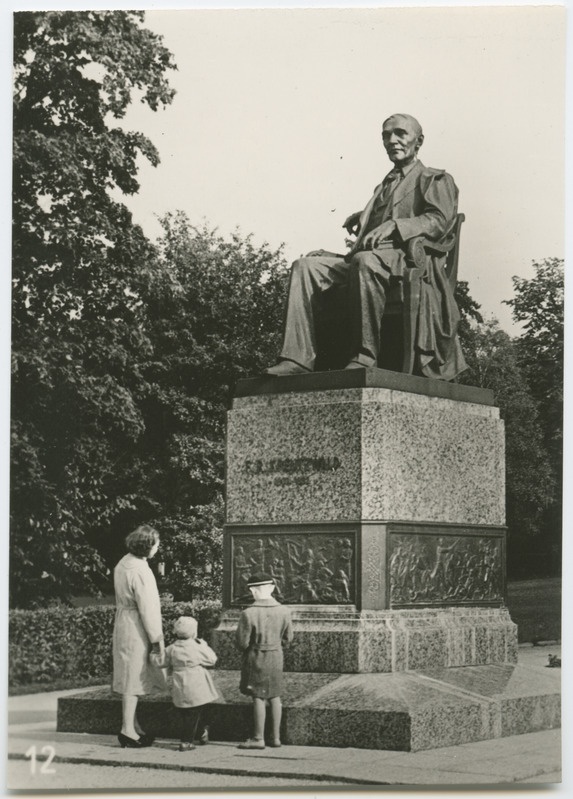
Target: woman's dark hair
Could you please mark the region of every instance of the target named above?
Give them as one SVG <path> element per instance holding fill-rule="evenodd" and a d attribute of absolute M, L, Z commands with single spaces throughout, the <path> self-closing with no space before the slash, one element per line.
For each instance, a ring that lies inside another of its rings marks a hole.
<path fill-rule="evenodd" d="M 135 556 L 141 558 L 148 557 L 151 550 L 155 544 L 159 542 L 159 535 L 157 531 L 149 525 L 144 524 L 137 528 L 126 537 L 125 541 L 128 551 Z"/>

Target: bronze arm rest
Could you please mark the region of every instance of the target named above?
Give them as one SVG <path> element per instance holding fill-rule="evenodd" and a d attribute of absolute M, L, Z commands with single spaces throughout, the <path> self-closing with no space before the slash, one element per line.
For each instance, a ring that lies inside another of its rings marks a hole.
<path fill-rule="evenodd" d="M 424 269 L 426 262 L 426 253 L 444 256 L 455 246 L 455 240 L 449 245 L 442 245 L 432 241 L 422 236 L 418 236 L 409 240 L 406 244 L 406 252 L 407 260 L 413 265 L 420 269 Z"/>

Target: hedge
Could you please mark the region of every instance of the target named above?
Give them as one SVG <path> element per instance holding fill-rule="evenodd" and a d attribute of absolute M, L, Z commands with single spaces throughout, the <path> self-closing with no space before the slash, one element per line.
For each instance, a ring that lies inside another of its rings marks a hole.
<path fill-rule="evenodd" d="M 9 685 L 13 687 L 24 685 L 50 683 L 56 680 L 68 679 L 81 681 L 94 680 L 108 681 L 112 672 L 112 634 L 116 607 L 110 605 L 75 608 L 60 606 L 30 610 L 11 610 L 9 616 Z M 162 614 L 166 645 L 174 639 L 172 624 L 180 615 L 192 615 L 198 620 L 199 636 L 209 640 L 211 631 L 219 622 L 221 605 L 219 601 L 197 600 L 190 602 L 175 602 L 162 600 Z"/>

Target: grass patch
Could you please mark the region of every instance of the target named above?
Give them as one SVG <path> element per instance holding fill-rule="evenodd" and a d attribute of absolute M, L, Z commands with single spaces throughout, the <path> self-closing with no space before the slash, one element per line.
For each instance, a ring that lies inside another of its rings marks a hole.
<path fill-rule="evenodd" d="M 508 606 L 512 620 L 518 625 L 518 639 L 520 643 L 530 642 L 535 643 L 540 641 L 561 640 L 561 578 L 543 578 L 541 579 L 525 580 L 508 583 Z"/>

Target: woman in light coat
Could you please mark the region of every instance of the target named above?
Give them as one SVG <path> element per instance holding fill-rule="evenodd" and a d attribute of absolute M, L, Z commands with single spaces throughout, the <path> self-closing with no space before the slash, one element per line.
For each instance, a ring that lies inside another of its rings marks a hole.
<path fill-rule="evenodd" d="M 138 748 L 151 745 L 153 738 L 143 732 L 136 718 L 137 703 L 140 696 L 151 692 L 161 676 L 160 672 L 150 661 L 149 656 L 152 649 L 160 654 L 164 651 L 160 601 L 156 581 L 147 561 L 156 554 L 159 547 L 159 534 L 149 525 L 142 525 L 126 537 L 128 553 L 117 564 L 114 571 L 114 583 L 116 602 L 116 614 L 113 635 L 113 691 L 122 695 L 122 727 L 118 739 L 122 747 Z"/>

